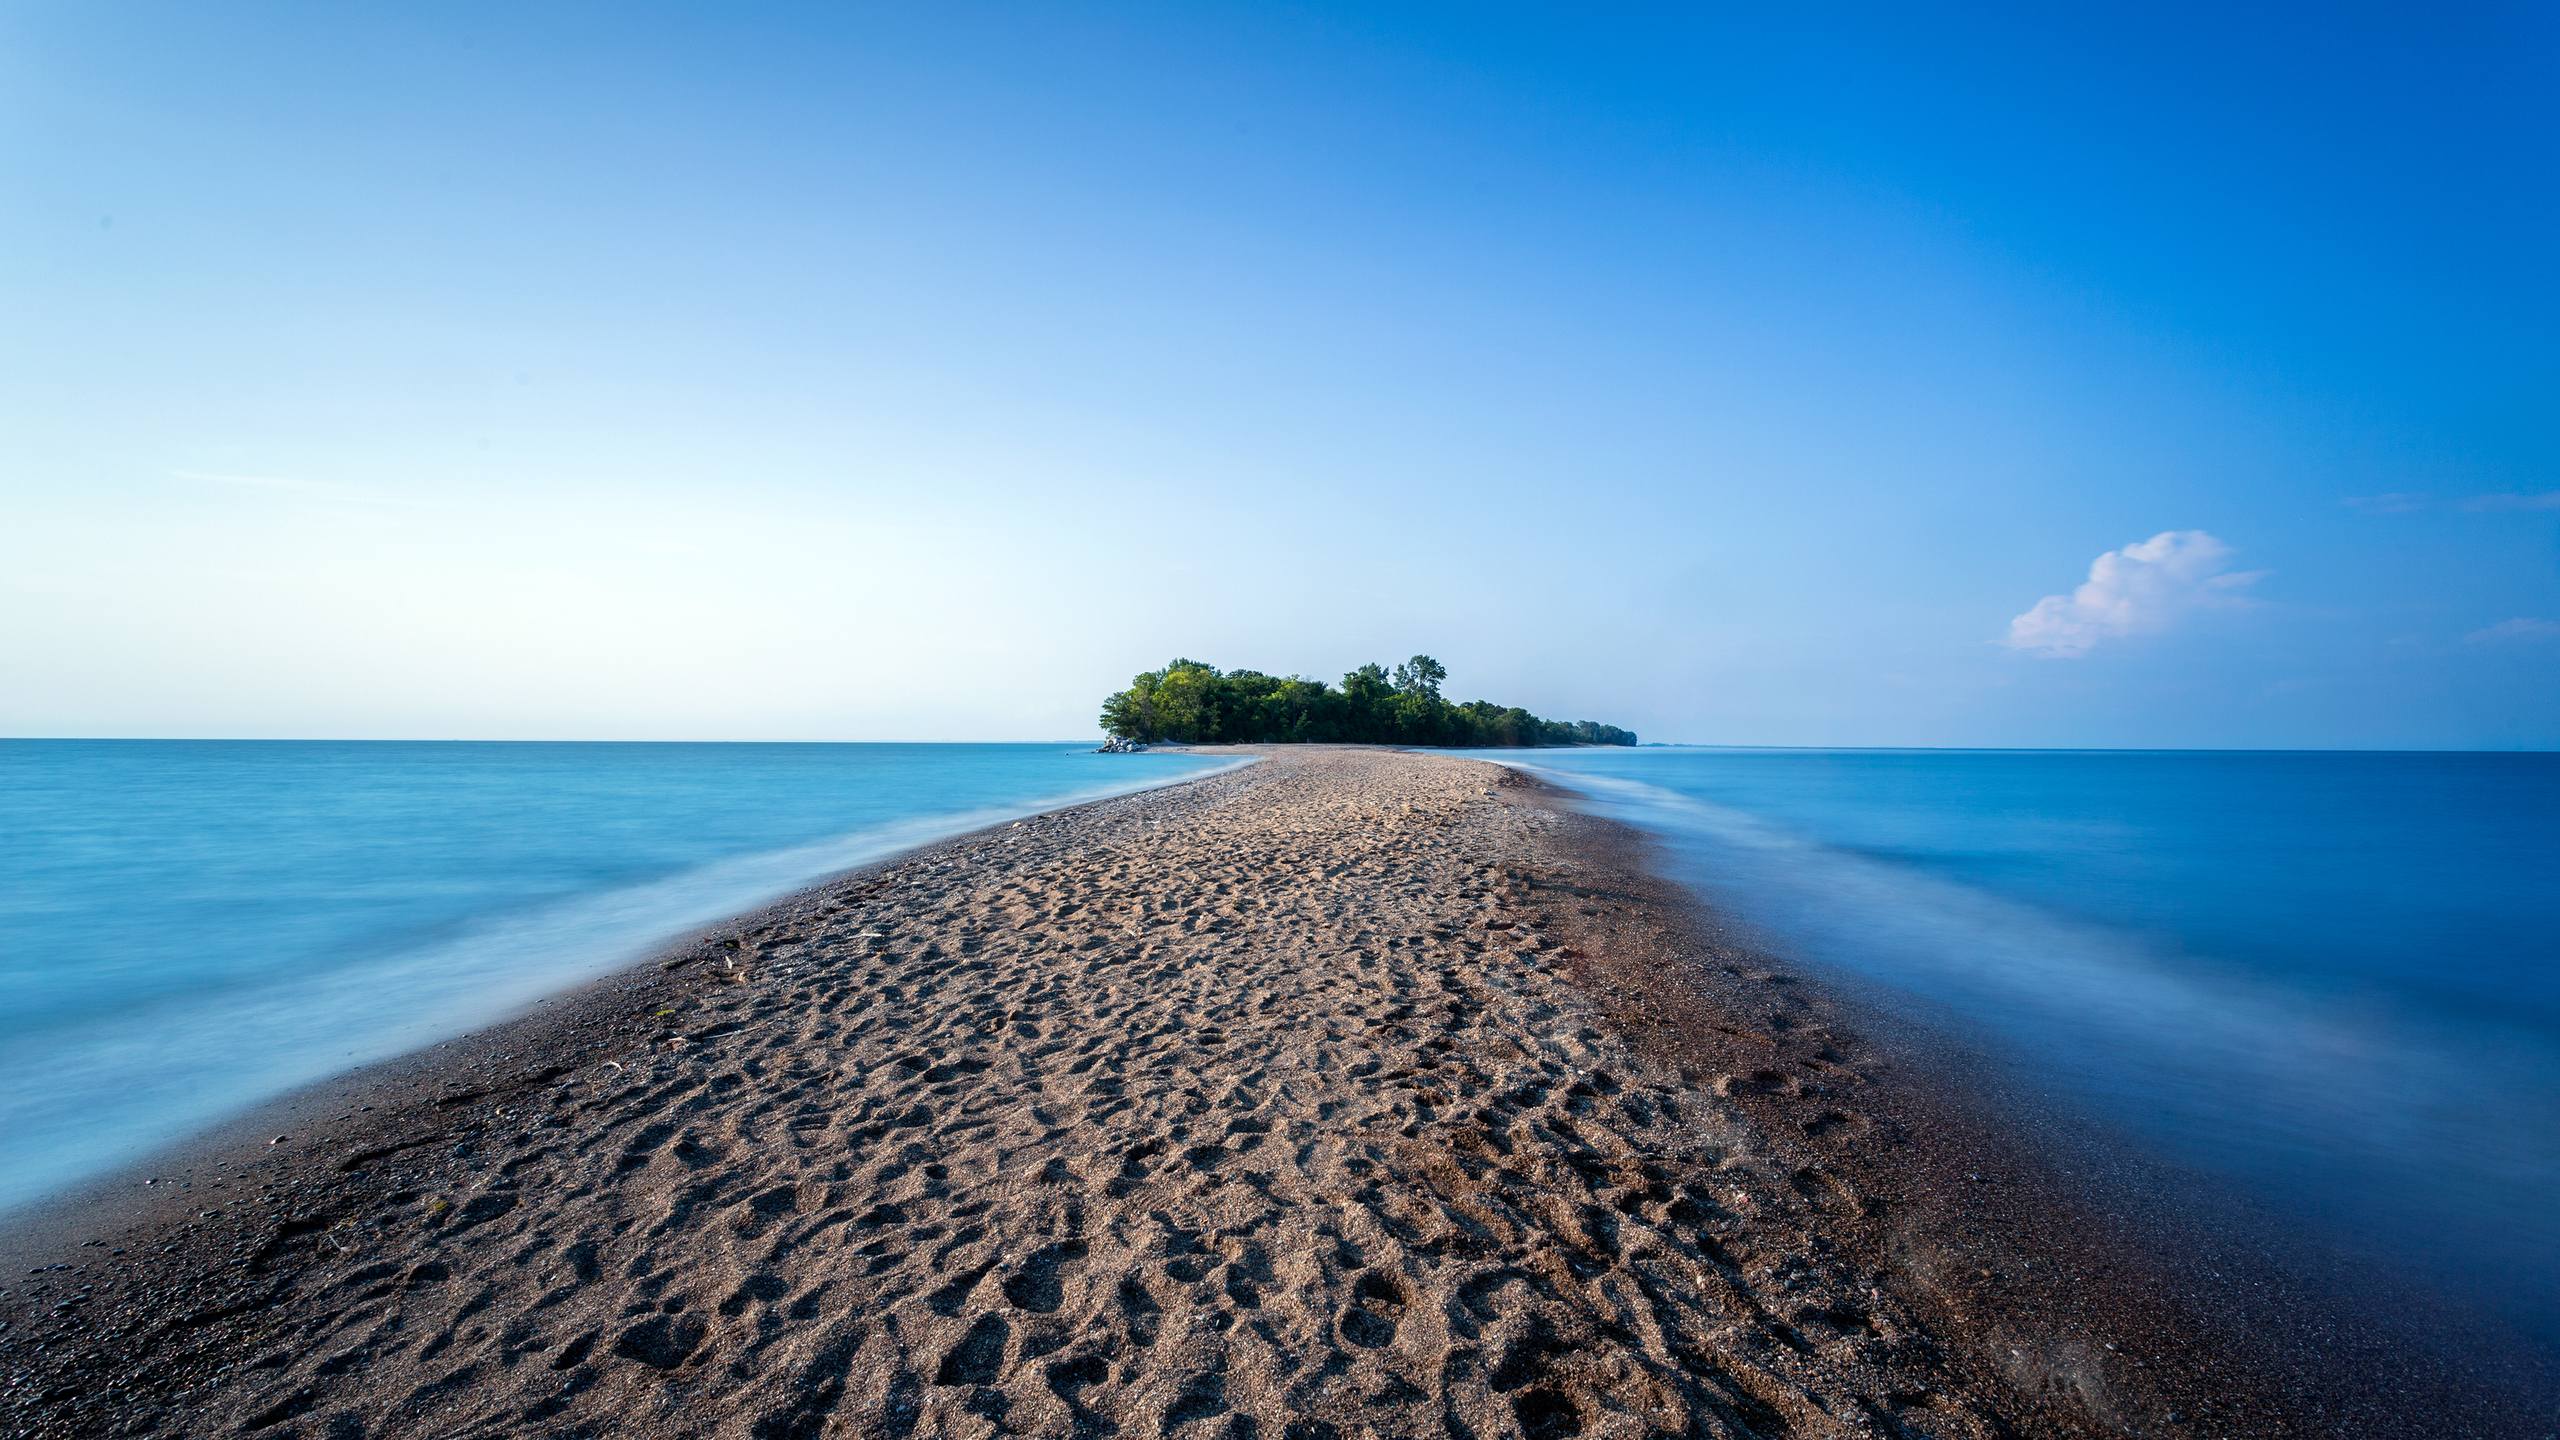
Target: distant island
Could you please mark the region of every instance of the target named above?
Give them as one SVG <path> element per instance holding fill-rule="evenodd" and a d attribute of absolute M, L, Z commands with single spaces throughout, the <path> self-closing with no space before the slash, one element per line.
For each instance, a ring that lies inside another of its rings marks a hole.
<path fill-rule="evenodd" d="M 1417 655 L 1392 670 L 1371 662 L 1345 675 L 1340 688 L 1299 676 L 1277 677 L 1251 670 L 1223 671 L 1195 660 L 1179 659 L 1135 677 L 1131 686 L 1103 701 L 1100 723 L 1115 746 L 1165 741 L 1188 743 L 1364 743 L 1451 747 L 1528 747 L 1638 744 L 1635 732 L 1593 721 L 1547 721 L 1523 709 L 1484 701 L 1450 702 L 1440 693 L 1447 669 L 1428 655 Z"/>

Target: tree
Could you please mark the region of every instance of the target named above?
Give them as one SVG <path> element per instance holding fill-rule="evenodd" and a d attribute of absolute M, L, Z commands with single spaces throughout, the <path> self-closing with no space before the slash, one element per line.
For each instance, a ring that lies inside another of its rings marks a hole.
<path fill-rule="evenodd" d="M 1167 664 L 1154 688 L 1153 701 L 1157 725 L 1169 739 L 1177 737 L 1200 742 L 1214 742 L 1221 714 L 1220 674 L 1214 667 L 1186 659 L 1177 659 Z"/>
<path fill-rule="evenodd" d="M 1121 739 L 1205 743 L 1259 743 L 1330 741 L 1448 746 L 1514 746 L 1637 743 L 1633 732 L 1588 721 L 1545 721 L 1518 707 L 1500 707 L 1481 700 L 1454 705 L 1441 694 L 1447 669 L 1428 655 L 1416 655 L 1390 671 L 1378 664 L 1365 664 L 1345 675 L 1340 690 L 1300 676 L 1276 677 L 1253 670 L 1222 671 L 1201 662 L 1179 658 L 1135 677 L 1129 688 L 1104 700 L 1099 719 L 1106 733 Z"/>

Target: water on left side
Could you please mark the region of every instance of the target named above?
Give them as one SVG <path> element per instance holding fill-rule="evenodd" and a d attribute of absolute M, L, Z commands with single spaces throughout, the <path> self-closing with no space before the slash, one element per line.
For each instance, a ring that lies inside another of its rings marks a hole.
<path fill-rule="evenodd" d="M 811 745 L 326 742 L 0 741 L 0 1210 L 42 1197 L 299 1085 L 463 1031 L 826 874 L 996 820 L 1205 773 L 1233 762 L 1181 753 L 1102 757 L 1079 745 Z"/>

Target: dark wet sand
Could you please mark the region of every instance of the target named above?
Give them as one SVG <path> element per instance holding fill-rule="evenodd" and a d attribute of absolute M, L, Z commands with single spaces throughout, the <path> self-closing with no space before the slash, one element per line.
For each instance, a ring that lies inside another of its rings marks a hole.
<path fill-rule="evenodd" d="M 1286 1440 L 1372 1435 L 1821 1436 L 2536 1434 L 2460 1384 L 2392 1370 L 2319 1325 L 2282 1326 L 2145 1251 L 2152 1234 L 2076 1194 L 2034 1143 L 1852 1031 L 1838 1002 L 1725 941 L 1645 868 L 1641 843 L 1523 778 L 1468 759 L 1358 750 L 1284 750 L 1252 768 L 984 831 L 821 886 L 503 1027 L 332 1083 L 86 1197 L 18 1227 L 0 1321 L 0 1432 L 12 1435 L 525 1436 L 1117 1435 Z"/>

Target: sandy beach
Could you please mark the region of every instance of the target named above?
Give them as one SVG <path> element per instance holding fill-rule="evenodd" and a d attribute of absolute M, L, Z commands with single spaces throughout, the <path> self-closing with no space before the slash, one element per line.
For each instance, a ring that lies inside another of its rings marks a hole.
<path fill-rule="evenodd" d="M 1915 1093 L 1814 987 L 1722 943 L 1644 870 L 1637 843 L 1517 774 L 1464 758 L 1359 750 L 1279 750 L 1246 769 L 979 832 L 812 890 L 507 1025 L 320 1088 L 53 1214 L 17 1238 L 0 1313 L 0 1432 L 30 1436 L 466 1436 L 1169 1435 L 1297 1440 L 1363 1436 L 2321 1434 L 2350 1420 L 2286 1389 L 2280 1336 L 2252 1356 L 2023 1160 L 1984 1185 L 2003 1139 Z"/>

